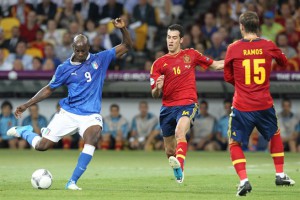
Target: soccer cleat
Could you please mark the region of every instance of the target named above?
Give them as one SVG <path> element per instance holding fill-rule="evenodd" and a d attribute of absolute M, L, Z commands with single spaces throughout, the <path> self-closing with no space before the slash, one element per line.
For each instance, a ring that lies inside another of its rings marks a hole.
<path fill-rule="evenodd" d="M 28 126 L 15 126 L 11 128 L 7 131 L 7 134 L 8 136 L 21 137 L 22 132 L 27 131 L 33 131 L 33 127 L 30 125 L 26 125 Z"/>
<path fill-rule="evenodd" d="M 251 192 L 252 188 L 249 182 L 250 181 L 247 181 L 243 184 L 245 185 L 239 185 L 238 187 L 238 191 L 236 195 L 237 196 L 246 196 L 246 194 Z"/>
<path fill-rule="evenodd" d="M 182 183 L 184 179 L 184 174 L 181 168 L 180 163 L 177 159 L 176 157 L 172 156 L 170 157 L 169 158 L 169 163 L 172 168 L 173 168 L 175 179 L 177 182 L 178 183 Z"/>
<path fill-rule="evenodd" d="M 65 189 L 72 190 L 82 190 L 82 188 L 80 188 L 76 185 L 75 181 L 69 180 L 71 181 L 68 181 L 67 185 L 66 183 Z"/>
<path fill-rule="evenodd" d="M 275 183 L 277 186 L 293 186 L 295 183 L 295 181 L 289 178 L 287 174 L 285 174 L 285 175 L 282 179 L 280 176 L 276 176 Z"/>

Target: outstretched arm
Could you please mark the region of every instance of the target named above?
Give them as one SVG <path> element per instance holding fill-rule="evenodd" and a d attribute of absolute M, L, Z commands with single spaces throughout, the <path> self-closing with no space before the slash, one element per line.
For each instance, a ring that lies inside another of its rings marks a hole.
<path fill-rule="evenodd" d="M 152 97 L 155 98 L 159 98 L 161 96 L 162 90 L 164 83 L 164 75 L 161 75 L 156 81 L 156 86 L 153 90 L 152 88 Z"/>
<path fill-rule="evenodd" d="M 32 105 L 41 101 L 51 95 L 54 90 L 53 88 L 52 90 L 48 84 L 47 86 L 43 87 L 40 91 L 36 93 L 37 94 L 28 101 L 26 103 L 21 105 L 17 107 L 15 113 L 14 113 L 16 118 L 21 118 L 22 114 L 26 109 Z"/>
<path fill-rule="evenodd" d="M 213 61 L 213 62 L 209 67 L 215 70 L 223 70 L 224 66 L 224 60 L 219 60 L 221 61 Z"/>
<path fill-rule="evenodd" d="M 116 57 L 119 58 L 124 54 L 131 48 L 132 48 L 132 41 L 130 37 L 130 35 L 127 29 L 124 20 L 120 18 L 116 18 L 116 19 L 112 21 L 112 22 L 116 28 L 119 28 L 122 34 L 123 39 L 121 44 L 116 46 L 115 48 L 116 52 Z"/>

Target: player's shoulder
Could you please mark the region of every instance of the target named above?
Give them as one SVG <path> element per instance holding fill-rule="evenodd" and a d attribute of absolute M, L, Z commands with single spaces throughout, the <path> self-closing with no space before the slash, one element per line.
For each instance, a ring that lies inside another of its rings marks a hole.
<path fill-rule="evenodd" d="M 228 48 L 233 48 L 233 47 L 238 45 L 241 44 L 241 40 L 237 40 L 228 45 Z"/>
<path fill-rule="evenodd" d="M 70 62 L 70 58 L 66 60 L 62 63 L 60 64 L 59 64 L 56 70 L 62 72 L 64 72 L 68 70 L 69 68 L 70 70 L 71 63 Z"/>
<path fill-rule="evenodd" d="M 202 55 L 199 51 L 193 48 L 185 48 L 187 49 L 183 49 L 182 52 L 182 53 L 187 54 L 193 54 L 198 53 Z"/>
<path fill-rule="evenodd" d="M 152 65 L 155 66 L 155 65 L 159 65 L 167 60 L 167 54 L 164 55 L 158 58 L 154 61 Z"/>

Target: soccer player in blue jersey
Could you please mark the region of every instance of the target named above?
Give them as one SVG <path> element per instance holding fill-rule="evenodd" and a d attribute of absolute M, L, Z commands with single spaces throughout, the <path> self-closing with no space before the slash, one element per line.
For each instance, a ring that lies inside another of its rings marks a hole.
<path fill-rule="evenodd" d="M 33 132 L 32 126 L 13 127 L 7 131 L 7 135 L 24 138 L 32 147 L 39 151 L 44 151 L 50 148 L 64 136 L 79 132 L 80 136 L 83 137 L 85 143 L 82 152 L 79 157 L 77 165 L 70 179 L 66 185 L 66 189 L 75 190 L 82 190 L 76 184 L 81 175 L 83 174 L 92 158 L 101 131 L 103 126 L 102 118 L 100 114 L 101 109 L 102 91 L 104 81 L 108 67 L 111 61 L 121 56 L 131 48 L 132 44 L 129 34 L 122 19 L 118 18 L 112 21 L 115 27 L 120 29 L 123 36 L 123 42 L 110 50 L 106 50 L 96 54 L 89 54 L 89 48 L 90 48 L 87 37 L 81 34 L 77 35 L 74 39 L 73 44 L 73 55 L 58 67 L 50 83 L 39 91 L 36 95 L 24 104 L 18 106 L 15 112 L 15 117 L 20 118 L 25 110 L 32 105 L 50 96 L 55 89 L 63 85 L 68 86 L 68 97 L 60 100 L 60 104 L 61 108 L 60 112 L 56 114 L 48 126 L 42 130 L 42 137 Z"/>

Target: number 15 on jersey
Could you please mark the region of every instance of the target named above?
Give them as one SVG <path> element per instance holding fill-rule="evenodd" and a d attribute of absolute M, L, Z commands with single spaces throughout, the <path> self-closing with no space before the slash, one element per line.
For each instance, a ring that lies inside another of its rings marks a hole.
<path fill-rule="evenodd" d="M 245 69 L 245 84 L 250 86 L 252 78 L 253 76 L 253 79 L 254 83 L 259 85 L 264 83 L 266 79 L 266 72 L 264 67 L 265 61 L 265 59 L 247 59 L 243 60 L 242 64 Z M 251 70 L 253 67 L 253 73 L 252 75 Z"/>

